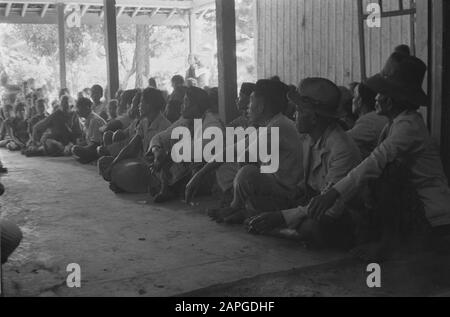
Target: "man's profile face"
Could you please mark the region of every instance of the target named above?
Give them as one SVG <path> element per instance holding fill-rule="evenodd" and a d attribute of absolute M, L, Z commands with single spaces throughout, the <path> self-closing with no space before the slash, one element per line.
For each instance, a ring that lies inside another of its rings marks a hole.
<path fill-rule="evenodd" d="M 238 111 L 243 112 L 243 111 L 247 111 L 250 103 L 250 96 L 244 94 L 240 92 L 237 101 L 236 99 L 236 104 Z"/>
<path fill-rule="evenodd" d="M 302 107 L 298 106 L 297 105 L 295 117 L 296 117 L 296 125 L 297 129 L 300 134 L 306 134 L 311 132 L 314 126 L 315 118 L 315 113 L 310 110 L 303 109 Z"/>
<path fill-rule="evenodd" d="M 91 97 L 94 102 L 99 102 L 103 96 L 102 97 L 102 93 L 100 89 L 96 87 L 93 87 L 91 90 Z"/>
<path fill-rule="evenodd" d="M 390 111 L 392 108 L 392 102 L 391 98 L 382 94 L 378 94 L 376 97 L 376 105 L 375 103 L 376 113 L 379 115 L 384 115 L 384 116 L 388 115 Z"/>
<path fill-rule="evenodd" d="M 182 114 L 183 118 L 188 119 L 195 119 L 200 117 L 200 111 L 198 108 L 198 106 L 191 102 L 190 98 L 186 95 L 185 94 L 182 110 Z"/>
<path fill-rule="evenodd" d="M 359 86 L 356 86 L 354 90 L 354 96 L 352 102 L 352 113 L 358 115 L 361 109 L 362 104 L 362 100 L 361 97 L 359 93 Z"/>
<path fill-rule="evenodd" d="M 139 104 L 139 111 L 141 116 L 143 117 L 149 114 L 150 112 L 150 107 L 151 107 L 149 103 L 144 100 L 144 98 L 141 98 L 141 102 Z"/>
<path fill-rule="evenodd" d="M 37 107 L 38 114 L 41 115 L 45 113 L 45 104 L 41 102 L 41 103 L 38 104 Z"/>
<path fill-rule="evenodd" d="M 259 121 L 262 115 L 264 108 L 264 102 L 263 98 L 259 96 L 254 93 L 250 96 L 250 102 L 248 110 L 248 114 L 249 120 L 251 124 L 257 124 Z"/>

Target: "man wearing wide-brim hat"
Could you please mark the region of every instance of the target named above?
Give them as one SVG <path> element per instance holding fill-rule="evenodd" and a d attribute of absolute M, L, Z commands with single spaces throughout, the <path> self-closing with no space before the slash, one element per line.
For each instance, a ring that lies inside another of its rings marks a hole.
<path fill-rule="evenodd" d="M 298 132 L 306 135 L 303 144 L 303 158 L 304 178 L 300 184 L 300 198 L 298 202 L 302 207 L 264 214 L 250 221 L 249 226 L 252 232 L 259 233 L 265 233 L 278 227 L 286 227 L 296 230 L 301 240 L 318 247 L 338 247 L 349 248 L 353 245 L 352 223 L 344 203 L 338 202 L 320 219 L 313 219 L 307 215 L 303 206 L 307 206 L 312 198 L 327 190 L 343 178 L 362 161 L 359 150 L 354 142 L 345 132 L 338 122 L 341 93 L 339 88 L 330 80 L 322 78 L 307 78 L 301 82 L 297 90 L 288 93 L 288 97 L 296 106 L 296 123 Z"/>
<path fill-rule="evenodd" d="M 378 114 L 388 116 L 390 122 L 383 133 L 380 143 L 370 156 L 340 181 L 328 192 L 314 199 L 309 208 L 310 214 L 315 218 L 319 217 L 340 198 L 345 200 L 351 193 L 366 183 L 379 185 L 371 186 L 371 194 L 375 199 L 374 212 L 381 218 L 380 240 L 356 249 L 356 254 L 366 260 L 381 260 L 385 257 L 398 236 L 422 234 L 432 228 L 434 232 L 445 232 L 450 226 L 450 191 L 441 160 L 439 147 L 430 136 L 422 116 L 417 112 L 419 106 L 428 106 L 428 99 L 421 86 L 427 69 L 425 64 L 417 58 L 394 52 L 388 60 L 382 72 L 368 79 L 366 85 L 378 94 L 376 107 Z"/>

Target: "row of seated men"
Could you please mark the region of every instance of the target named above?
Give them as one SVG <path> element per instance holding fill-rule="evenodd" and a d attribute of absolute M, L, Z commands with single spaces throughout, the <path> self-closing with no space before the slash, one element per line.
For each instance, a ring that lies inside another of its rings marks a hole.
<path fill-rule="evenodd" d="M 86 119 L 85 128 L 88 135 L 96 135 L 87 144 L 72 146 L 71 153 L 82 162 L 98 160 L 99 172 L 114 192 L 150 193 L 155 203 L 161 203 L 182 197 L 188 204 L 198 196 L 211 194 L 211 188 L 216 186 L 221 189 L 222 197 L 219 207 L 208 211 L 208 215 L 217 222 L 227 224 L 244 224 L 250 233 L 282 236 L 301 241 L 312 247 L 333 247 L 351 249 L 356 256 L 369 261 L 381 261 L 399 246 L 403 248 L 422 248 L 445 246 L 450 232 L 450 191 L 441 161 L 439 148 L 430 135 L 418 108 L 428 105 L 428 98 L 421 88 L 427 67 L 420 59 L 396 51 L 390 57 L 380 73 L 355 86 L 353 93 L 353 112 L 358 115 L 356 122 L 349 127 L 341 112 L 344 93 L 336 84 L 326 78 L 306 78 L 294 89 L 274 78 L 243 84 L 236 104 L 242 115 L 228 126 L 239 127 L 276 128 L 279 132 L 279 169 L 271 174 L 262 174 L 260 168 L 265 162 L 254 164 L 208 162 L 198 163 L 187 162 L 175 163 L 171 157 L 172 148 L 179 140 L 172 139 L 172 132 L 178 127 L 189 128 L 193 141 L 211 126 L 222 130 L 226 128 L 214 110 L 215 95 L 196 87 L 182 88 L 181 117 L 173 123 L 164 115 L 165 101 L 162 92 L 154 88 L 124 92 L 120 100 L 126 100 L 129 121 L 101 123 L 92 111 L 92 101 L 80 97 L 75 106 L 79 116 Z M 202 119 L 201 131 L 195 131 L 195 119 Z"/>
<path fill-rule="evenodd" d="M 211 108 L 211 99 L 207 92 L 195 87 L 189 87 L 185 92 L 181 118 L 172 124 L 162 114 L 164 103 L 160 91 L 150 88 L 137 93 L 130 107 L 139 107 L 140 121 L 133 133 L 118 130 L 112 134 L 106 132 L 98 166 L 101 174 L 115 192 L 150 192 L 156 204 L 183 197 L 188 204 L 198 195 L 209 194 L 215 183 L 222 191 L 222 201 L 218 208 L 207 211 L 210 217 L 220 223 L 245 224 L 250 233 L 283 235 L 303 241 L 312 246 L 353 248 L 356 255 L 367 260 L 379 260 L 388 255 L 392 247 L 400 243 L 409 247 L 418 247 L 417 243 L 408 243 L 420 237 L 424 247 L 431 241 L 436 247 L 439 236 L 448 234 L 450 221 L 450 192 L 437 145 L 430 136 L 418 108 L 428 105 L 428 98 L 421 88 L 427 67 L 420 59 L 395 51 L 379 74 L 355 86 L 353 94 L 353 109 L 358 118 L 350 130 L 341 112 L 344 93 L 332 81 L 322 78 L 305 78 L 295 90 L 275 78 L 242 85 L 237 104 L 242 115 L 228 126 L 279 128 L 280 167 L 274 174 L 262 174 L 258 164 L 247 164 L 208 162 L 198 163 L 174 163 L 171 159 L 172 148 L 178 141 L 171 138 L 175 127 L 188 127 L 193 138 L 203 135 L 194 131 L 193 120 L 201 119 L 203 132 L 211 126 L 224 130 L 225 126 Z"/>

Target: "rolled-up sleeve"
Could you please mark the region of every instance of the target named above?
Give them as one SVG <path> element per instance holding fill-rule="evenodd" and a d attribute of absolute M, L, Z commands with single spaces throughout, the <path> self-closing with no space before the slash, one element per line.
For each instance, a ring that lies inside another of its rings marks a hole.
<path fill-rule="evenodd" d="M 412 120 L 402 120 L 393 124 L 390 135 L 373 151 L 371 155 L 333 187 L 345 198 L 353 192 L 359 187 L 367 183 L 368 180 L 380 177 L 387 164 L 393 162 L 397 159 L 404 157 L 405 154 L 410 153 L 421 146 L 424 142 L 424 136 L 422 136 Z"/>

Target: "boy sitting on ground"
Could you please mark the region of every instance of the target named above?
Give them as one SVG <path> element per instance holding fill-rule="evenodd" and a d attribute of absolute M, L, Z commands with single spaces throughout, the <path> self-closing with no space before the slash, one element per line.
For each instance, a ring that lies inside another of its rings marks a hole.
<path fill-rule="evenodd" d="M 77 101 L 76 110 L 79 117 L 84 119 L 85 121 L 83 125 L 84 131 L 84 140 L 82 140 L 72 148 L 72 154 L 76 160 L 83 164 L 88 164 L 98 159 L 99 157 L 97 153 L 97 147 L 102 144 L 102 135 L 99 129 L 106 124 L 106 121 L 100 117 L 97 113 L 93 112 L 92 108 L 93 104 L 91 100 L 85 98 L 81 98 Z"/>
<path fill-rule="evenodd" d="M 165 130 L 170 126 L 170 122 L 165 118 L 161 111 L 164 109 L 165 101 L 162 92 L 153 88 L 148 88 L 143 91 L 139 106 L 139 112 L 141 117 L 135 134 L 124 148 L 120 152 L 116 157 L 108 156 L 103 157 L 99 160 L 98 165 L 100 173 L 106 181 L 110 182 L 110 188 L 116 192 L 139 193 L 148 193 L 150 174 L 149 162 L 146 161 L 144 155 L 147 153 L 151 139 L 157 134 Z"/>

